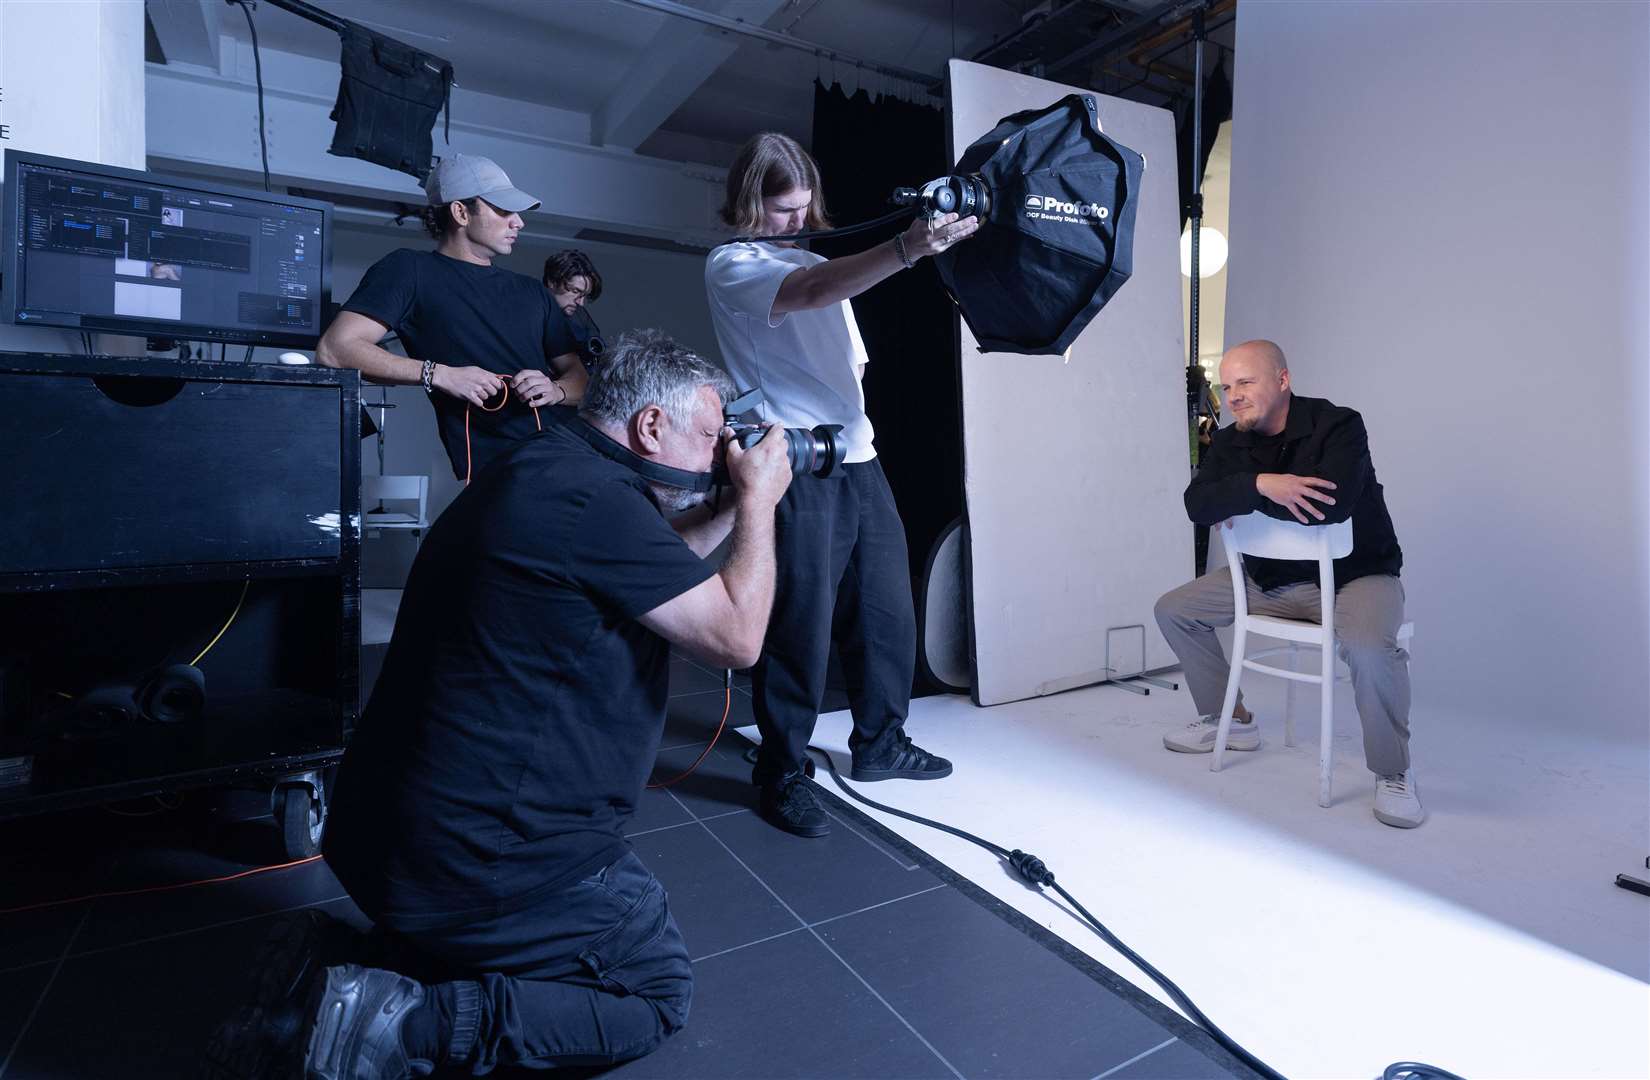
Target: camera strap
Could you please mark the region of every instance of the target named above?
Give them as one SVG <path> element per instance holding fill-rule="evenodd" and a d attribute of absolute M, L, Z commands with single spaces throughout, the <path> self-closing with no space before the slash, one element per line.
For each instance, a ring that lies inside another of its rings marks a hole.
<path fill-rule="evenodd" d="M 645 459 L 619 443 L 586 421 L 579 419 L 565 425 L 604 456 L 623 465 L 646 479 L 670 486 L 696 492 L 709 492 L 713 485 L 713 472 L 700 473 L 666 466 Z"/>

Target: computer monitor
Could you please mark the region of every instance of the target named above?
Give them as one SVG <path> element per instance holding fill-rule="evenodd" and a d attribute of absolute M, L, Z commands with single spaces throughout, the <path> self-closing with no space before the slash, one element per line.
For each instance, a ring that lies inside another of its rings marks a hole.
<path fill-rule="evenodd" d="M 330 297 L 332 206 L 319 201 L 22 152 L 6 151 L 0 231 L 0 323 L 189 340 L 276 346 L 314 347 Z"/>

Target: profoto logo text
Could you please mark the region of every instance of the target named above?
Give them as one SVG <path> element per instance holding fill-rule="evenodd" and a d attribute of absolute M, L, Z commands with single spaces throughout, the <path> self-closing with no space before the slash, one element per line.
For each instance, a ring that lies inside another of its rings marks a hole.
<path fill-rule="evenodd" d="M 1025 208 L 1028 217 L 1038 220 L 1076 224 L 1095 224 L 1109 219 L 1109 208 L 1093 202 L 1066 202 L 1051 196 L 1028 194 L 1025 201 Z"/>

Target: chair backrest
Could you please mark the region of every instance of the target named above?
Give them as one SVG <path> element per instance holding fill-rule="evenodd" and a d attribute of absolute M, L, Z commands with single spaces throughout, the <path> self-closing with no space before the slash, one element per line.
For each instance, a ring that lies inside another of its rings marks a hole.
<path fill-rule="evenodd" d="M 1353 528 L 1350 520 L 1328 525 L 1309 526 L 1277 519 L 1257 511 L 1231 519 L 1231 527 L 1220 531 L 1233 583 L 1235 611 L 1241 617 L 1248 616 L 1246 588 L 1241 556 L 1245 554 L 1267 559 L 1316 561 L 1319 566 L 1319 584 L 1321 592 L 1321 623 L 1333 633 L 1333 609 L 1335 590 L 1332 560 L 1347 556 L 1353 548 Z"/>
<path fill-rule="evenodd" d="M 1232 528 L 1221 533 L 1226 549 L 1262 558 L 1286 560 L 1317 560 L 1325 556 L 1331 559 L 1346 557 L 1353 549 L 1353 531 L 1350 519 L 1331 525 L 1304 525 L 1271 517 L 1258 511 L 1232 519 Z"/>
<path fill-rule="evenodd" d="M 362 476 L 362 507 L 368 511 L 385 501 L 415 501 L 417 505 L 417 520 L 420 525 L 425 524 L 429 477 L 425 475 L 381 475 L 367 474 Z"/>

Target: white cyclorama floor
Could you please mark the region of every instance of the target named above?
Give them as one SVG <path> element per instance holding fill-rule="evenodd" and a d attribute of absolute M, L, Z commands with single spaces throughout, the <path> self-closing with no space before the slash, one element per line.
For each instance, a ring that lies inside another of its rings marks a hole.
<path fill-rule="evenodd" d="M 1540 732 L 1493 726 L 1417 710 L 1412 722 L 1415 777 L 1431 818 L 1418 830 L 1397 830 L 1372 819 L 1373 778 L 1363 766 L 1359 728 L 1348 694 L 1338 702 L 1334 805 L 1317 806 L 1316 699 L 1297 712 L 1299 746 L 1283 747 L 1280 681 L 1255 678 L 1245 697 L 1263 724 L 1260 751 L 1231 754 L 1222 773 L 1209 772 L 1210 756 L 1167 753 L 1160 737 L 1194 715 L 1188 693 L 1155 690 L 1147 698 L 1103 686 L 983 710 L 954 695 L 914 701 L 907 729 L 920 745 L 955 761 L 949 780 L 855 785 L 867 797 L 954 825 L 1043 858 L 1065 888 L 1120 938 L 1175 981 L 1225 1031 L 1292 1079 L 1375 1077 L 1394 1060 L 1421 1060 L 1471 1078 L 1650 1077 L 1650 899 L 1614 886 L 1615 874 L 1643 869 L 1650 845 L 1646 746 L 1604 744 L 1566 731 L 1561 721 Z M 986 851 L 937 831 L 862 807 L 921 848 L 1164 1001 L 1167 997 L 1067 911 L 1021 883 Z M 813 745 L 832 751 L 845 774 L 850 719 L 841 712 L 821 716 Z"/>

